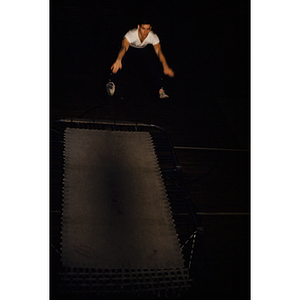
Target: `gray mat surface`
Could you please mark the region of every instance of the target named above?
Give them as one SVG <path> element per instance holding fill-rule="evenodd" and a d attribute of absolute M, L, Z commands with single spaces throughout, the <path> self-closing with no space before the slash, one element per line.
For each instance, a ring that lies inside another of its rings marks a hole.
<path fill-rule="evenodd" d="M 65 132 L 65 164 L 64 201 L 62 225 L 62 264 L 67 267 L 92 268 L 152 269 L 183 268 L 183 259 L 173 222 L 166 193 L 164 187 L 150 134 L 146 132 L 130 132 L 78 129 L 67 128 Z"/>

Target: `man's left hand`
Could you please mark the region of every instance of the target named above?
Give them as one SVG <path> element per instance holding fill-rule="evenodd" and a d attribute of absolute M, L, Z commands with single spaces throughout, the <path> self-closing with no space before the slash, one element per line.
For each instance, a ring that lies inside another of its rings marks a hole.
<path fill-rule="evenodd" d="M 170 77 L 174 77 L 174 72 L 171 68 L 167 67 L 168 68 L 165 68 L 163 72 L 165 73 L 163 74 L 170 76 Z"/>

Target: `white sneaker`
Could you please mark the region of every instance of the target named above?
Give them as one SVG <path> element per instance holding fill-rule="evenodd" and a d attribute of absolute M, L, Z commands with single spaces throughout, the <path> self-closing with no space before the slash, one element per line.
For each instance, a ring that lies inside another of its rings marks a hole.
<path fill-rule="evenodd" d="M 169 98 L 169 97 L 165 92 L 163 88 L 162 87 L 159 91 L 159 98 L 162 99 Z"/>
<path fill-rule="evenodd" d="M 114 83 L 110 81 L 110 83 L 109 81 L 106 85 L 106 89 L 109 96 L 113 96 L 115 92 L 115 85 Z"/>

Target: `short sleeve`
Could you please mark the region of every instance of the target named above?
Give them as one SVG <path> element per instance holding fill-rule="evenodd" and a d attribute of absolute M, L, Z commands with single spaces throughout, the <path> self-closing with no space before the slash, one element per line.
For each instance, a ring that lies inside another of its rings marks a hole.
<path fill-rule="evenodd" d="M 159 43 L 160 43 L 160 41 L 157 35 L 155 34 L 153 34 L 152 40 L 152 44 L 155 45 Z"/>
<path fill-rule="evenodd" d="M 126 38 L 130 44 L 134 41 L 134 34 L 133 30 L 128 31 L 125 35 L 124 38 Z"/>

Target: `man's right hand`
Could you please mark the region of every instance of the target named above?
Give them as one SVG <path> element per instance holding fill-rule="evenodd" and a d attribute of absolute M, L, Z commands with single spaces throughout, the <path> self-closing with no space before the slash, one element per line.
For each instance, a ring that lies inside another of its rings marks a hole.
<path fill-rule="evenodd" d="M 117 60 L 116 61 L 111 67 L 111 69 L 114 74 L 118 72 L 119 69 L 122 69 L 122 65 L 121 61 Z"/>
<path fill-rule="evenodd" d="M 122 62 L 121 64 L 122 59 L 124 56 L 130 45 L 129 41 L 124 37 L 123 42 L 122 40 L 122 45 L 117 58 L 115 62 L 111 67 L 111 69 L 114 74 L 118 72 L 119 69 L 122 69 Z"/>

